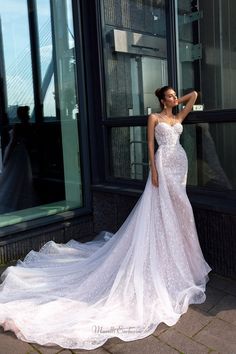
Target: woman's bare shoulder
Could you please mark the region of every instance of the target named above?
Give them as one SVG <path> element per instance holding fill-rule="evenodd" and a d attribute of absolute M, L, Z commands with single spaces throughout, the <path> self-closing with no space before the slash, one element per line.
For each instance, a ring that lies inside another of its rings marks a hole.
<path fill-rule="evenodd" d="M 158 125 L 159 117 L 158 113 L 153 113 L 148 116 L 148 121 L 151 122 L 156 125 L 157 123 Z"/>

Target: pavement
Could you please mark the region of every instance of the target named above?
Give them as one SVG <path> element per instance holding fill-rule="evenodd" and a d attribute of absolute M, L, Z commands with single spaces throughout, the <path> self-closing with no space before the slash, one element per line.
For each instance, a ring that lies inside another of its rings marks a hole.
<path fill-rule="evenodd" d="M 4 332 L 0 326 L 0 354 L 80 354 L 84 353 L 97 354 L 172 354 L 176 353 L 185 354 L 203 354 L 207 353 L 236 354 L 236 280 L 232 280 L 215 274 L 210 274 L 210 280 L 207 286 L 206 297 L 206 301 L 200 305 L 191 305 L 186 314 L 182 315 L 176 325 L 169 327 L 163 323 L 159 325 L 153 334 L 144 339 L 128 342 L 124 342 L 117 338 L 110 339 L 101 347 L 95 350 L 74 350 L 64 349 L 58 346 L 52 347 L 47 347 L 20 341 L 10 332 Z"/>

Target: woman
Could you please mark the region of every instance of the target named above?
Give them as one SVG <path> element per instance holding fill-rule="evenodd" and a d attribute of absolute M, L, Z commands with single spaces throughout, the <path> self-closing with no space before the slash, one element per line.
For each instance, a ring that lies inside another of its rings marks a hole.
<path fill-rule="evenodd" d="M 158 186 L 158 174 L 157 169 L 154 158 L 154 141 L 155 127 L 158 123 L 162 123 L 168 124 L 172 126 L 183 121 L 192 109 L 197 97 L 197 93 L 194 91 L 178 99 L 174 90 L 169 86 L 165 86 L 160 89 L 157 89 L 155 93 L 159 100 L 162 110 L 160 114 L 151 114 L 148 121 L 148 142 L 149 158 L 152 178 L 152 182 L 154 186 Z M 185 108 L 178 113 L 176 117 L 173 115 L 172 111 L 174 107 L 182 103 L 186 103 Z"/>
<path fill-rule="evenodd" d="M 57 344 L 66 348 L 93 349 L 104 344 L 108 338 L 118 337 L 126 341 L 143 338 L 153 333 L 159 323 L 163 322 L 170 326 L 175 324 L 183 313 L 187 311 L 189 304 L 205 302 L 205 287 L 210 269 L 203 257 L 198 240 L 191 207 L 185 192 L 187 165 L 186 155 L 178 140 L 183 129 L 181 123 L 191 109 L 198 95 L 194 92 L 177 100 L 174 90 L 167 86 L 156 92 L 163 109 L 161 113 L 151 115 L 148 119 L 148 141 L 151 173 L 148 178 L 144 192 L 134 208 L 120 229 L 113 235 L 106 233 L 93 241 L 83 244 L 72 240 L 65 245 L 49 242 L 38 252 L 31 251 L 16 267 L 9 267 L 3 274 L 4 281 L 0 290 L 0 323 L 4 328 L 14 331 L 18 338 L 30 342 L 36 342 L 43 345 Z M 172 108 L 183 101 L 186 107 L 176 116 L 172 115 Z M 159 147 L 155 156 L 153 142 L 155 134 Z"/>
<path fill-rule="evenodd" d="M 32 171 L 29 153 L 31 137 L 32 133 L 29 121 L 30 118 L 29 113 L 29 106 L 19 106 L 17 109 L 17 117 L 21 123 L 16 123 L 10 131 L 10 141 L 5 150 L 3 162 L 3 169 L 0 178 L 0 213 L 6 213 L 28 208 L 33 206 L 34 202 L 34 193 Z"/>

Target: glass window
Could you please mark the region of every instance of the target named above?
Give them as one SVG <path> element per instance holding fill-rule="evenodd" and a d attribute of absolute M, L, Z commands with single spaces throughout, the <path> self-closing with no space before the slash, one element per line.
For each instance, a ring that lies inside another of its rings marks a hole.
<path fill-rule="evenodd" d="M 231 149 L 234 145 L 236 130 L 236 123 L 199 123 L 197 124 L 185 125 L 182 138 L 182 143 L 187 153 L 189 165 L 188 178 L 188 184 L 194 186 L 207 187 L 208 189 L 223 190 L 236 189 L 236 168 L 235 164 L 236 158 L 236 154 L 235 149 Z"/>
<path fill-rule="evenodd" d="M 83 193 L 81 177 L 80 148 L 78 133 L 79 104 L 77 95 L 79 87 L 79 82 L 76 77 L 75 47 L 71 0 L 59 1 L 39 0 L 35 2 L 35 7 L 28 8 L 29 2 L 21 0 L 16 7 L 14 0 L 0 1 L 0 9 L 2 21 L 2 32 L 3 42 L 1 56 L 4 60 L 5 66 L 8 123 L 7 127 L 1 127 L 1 141 L 3 164 L 0 175 L 0 227 L 76 208 L 83 206 Z M 39 64 L 37 68 L 40 77 L 39 86 L 40 97 L 34 97 L 33 87 L 38 85 L 32 72 L 32 54 L 31 41 L 37 42 L 38 37 Z M 29 24 L 28 15 L 31 11 L 37 20 L 34 28 Z M 41 112 L 36 110 L 34 98 L 40 100 L 43 108 Z M 11 114 L 11 106 L 15 107 L 14 115 Z M 14 85 L 11 83 L 14 76 Z"/>
<path fill-rule="evenodd" d="M 188 179 L 187 184 L 193 186 L 205 187 L 214 190 L 236 190 L 236 169 L 235 165 L 236 155 L 235 149 L 232 149 L 234 142 L 236 131 L 236 123 L 198 123 L 196 124 L 185 124 L 184 131 L 181 137 L 181 142 L 188 156 Z M 127 179 L 146 180 L 149 172 L 146 127 L 113 127 L 110 132 L 111 150 L 111 158 L 112 176 Z"/>
<path fill-rule="evenodd" d="M 103 33 L 104 61 L 106 85 L 106 105 L 108 117 L 115 117 L 145 115 L 157 110 L 159 107 L 158 102 L 155 98 L 154 91 L 167 83 L 167 63 L 166 38 L 165 0 L 158 1 L 154 0 L 149 1 L 125 0 L 118 1 L 104 0 L 103 5 L 104 32 Z"/>
<path fill-rule="evenodd" d="M 37 2 L 37 11 L 38 33 L 39 44 L 40 62 L 41 81 L 42 89 L 41 93 L 42 95 L 43 109 L 44 117 L 44 121 L 52 121 L 58 118 L 56 114 L 55 93 L 55 83 L 53 63 L 53 55 L 52 51 L 53 47 L 52 40 L 53 40 L 52 35 L 51 17 L 50 4 L 50 0 L 41 0 Z"/>
<path fill-rule="evenodd" d="M 235 44 L 235 28 L 236 2 L 233 0 L 193 0 L 178 0 L 178 31 L 179 43 L 178 70 L 180 94 L 181 95 L 193 88 L 200 92 L 200 102 L 204 107 L 199 106 L 198 109 L 210 110 L 219 109 L 236 108 L 234 96 L 236 88 Z"/>
<path fill-rule="evenodd" d="M 112 172 L 112 176 L 119 178 L 133 179 L 140 180 L 146 180 L 149 171 L 148 158 L 147 146 L 146 127 L 121 127 L 117 128 L 112 128 L 110 136 L 111 144 Z"/>

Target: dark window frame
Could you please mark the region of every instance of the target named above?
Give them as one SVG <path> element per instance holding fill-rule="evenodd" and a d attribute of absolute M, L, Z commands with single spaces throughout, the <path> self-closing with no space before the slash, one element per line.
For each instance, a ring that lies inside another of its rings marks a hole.
<path fill-rule="evenodd" d="M 88 209 L 90 211 L 92 207 L 91 199 L 90 182 L 90 160 L 88 138 L 88 122 L 85 118 L 88 114 L 87 102 L 86 95 L 86 77 L 84 72 L 85 64 L 85 59 L 84 46 L 82 32 L 82 13 L 79 2 L 75 0 L 71 0 L 75 43 L 76 72 L 77 87 L 78 93 L 79 115 L 85 119 L 78 119 L 78 129 L 79 143 L 80 153 L 81 173 L 81 177 L 83 193 L 83 205 L 80 209 L 82 213 L 87 213 Z M 80 83 L 78 87 L 78 82 Z"/>

